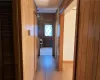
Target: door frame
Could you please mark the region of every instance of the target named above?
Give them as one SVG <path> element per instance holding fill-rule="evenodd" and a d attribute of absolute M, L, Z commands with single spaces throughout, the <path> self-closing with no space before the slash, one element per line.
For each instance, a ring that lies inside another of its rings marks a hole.
<path fill-rule="evenodd" d="M 13 8 L 13 19 L 14 23 L 13 21 L 14 31 L 14 45 L 15 57 L 16 71 L 16 80 L 23 80 L 23 70 L 22 55 L 22 39 L 20 38 L 22 38 L 21 34 L 22 36 L 21 29 L 21 1 L 19 0 L 13 0 L 13 6 L 12 4 Z M 79 14 L 80 4 L 80 0 L 77 0 L 77 11 L 76 22 L 75 37 L 75 43 L 74 47 L 75 45 L 74 50 L 74 62 L 73 71 L 74 69 L 73 74 L 73 80 L 75 80 L 76 76 L 76 71 L 77 67 L 76 63 L 77 65 L 77 55 L 78 41 L 78 35 L 79 23 L 78 25 L 79 21 Z M 59 60 L 60 60 L 64 59 L 62 58 L 63 56 L 63 55 L 60 51 L 60 53 L 62 56 Z M 62 66 L 63 61 L 62 63 L 60 63 Z M 61 45 L 61 40 L 60 43 Z M 63 44 L 62 45 L 63 47 Z"/>
<path fill-rule="evenodd" d="M 64 12 L 63 12 L 59 15 L 60 17 L 60 40 L 59 44 L 60 42 L 59 47 L 59 53 L 60 51 L 59 57 L 59 61 L 58 70 L 61 71 L 63 70 L 63 45 L 64 33 Z"/>
<path fill-rule="evenodd" d="M 15 77 L 16 79 L 14 80 L 23 80 L 23 65 L 22 52 L 22 35 L 21 22 L 21 1 L 19 0 L 12 0 L 12 5 L 13 13 L 12 11 L 13 15 L 13 31 L 14 37 L 13 35 L 14 39 L 13 37 L 14 43 L 14 54 L 15 58 L 14 56 L 15 62 Z"/>
<path fill-rule="evenodd" d="M 77 4 L 76 15 L 76 22 L 75 31 L 75 35 L 74 48 L 74 57 L 73 70 L 73 80 L 76 80 L 76 76 L 77 64 L 77 57 L 78 53 L 77 55 L 78 47 L 78 40 L 79 34 L 78 36 L 79 28 L 79 22 L 80 10 L 80 0 L 77 0 Z"/>
<path fill-rule="evenodd" d="M 80 6 L 80 0 L 77 0 L 77 4 L 76 15 L 76 20 L 75 33 L 74 47 L 74 55 L 73 68 L 73 80 L 76 80 L 76 76 L 77 62 L 77 58 L 78 44 L 78 38 L 79 24 L 79 18 L 80 14 L 79 16 Z M 63 25 L 65 24 L 61 25 L 59 26 L 63 28 L 63 29 L 61 29 L 60 28 L 60 39 L 61 37 L 60 41 L 60 47 L 59 52 L 60 50 L 59 63 L 59 69 L 57 70 L 62 71 L 63 69 L 63 48 L 61 46 L 63 46 L 62 42 L 63 44 L 63 40 L 64 36 L 63 37 L 64 27 Z M 60 13 L 60 15 L 63 14 L 64 11 Z M 71 4 L 69 1 L 69 4 L 67 6 L 70 4 Z M 73 2 L 75 0 L 71 1 Z M 63 30 L 62 32 L 61 30 L 62 30 Z"/>

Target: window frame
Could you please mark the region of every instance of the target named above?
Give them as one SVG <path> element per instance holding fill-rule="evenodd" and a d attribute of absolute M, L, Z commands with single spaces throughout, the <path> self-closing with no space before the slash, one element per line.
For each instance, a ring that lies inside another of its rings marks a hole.
<path fill-rule="evenodd" d="M 49 23 L 45 23 L 44 26 L 44 37 L 53 37 L 53 24 Z M 52 25 L 52 36 L 46 36 L 45 33 L 45 25 Z"/>

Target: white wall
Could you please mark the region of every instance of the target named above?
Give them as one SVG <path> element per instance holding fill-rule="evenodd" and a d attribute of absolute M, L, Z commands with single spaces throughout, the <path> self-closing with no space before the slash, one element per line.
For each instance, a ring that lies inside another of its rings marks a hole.
<path fill-rule="evenodd" d="M 73 61 L 74 51 L 74 45 L 75 35 L 75 31 L 76 17 L 76 9 L 75 11 L 76 3 L 74 2 L 65 10 L 64 15 L 64 39 L 63 52 L 63 61 Z"/>

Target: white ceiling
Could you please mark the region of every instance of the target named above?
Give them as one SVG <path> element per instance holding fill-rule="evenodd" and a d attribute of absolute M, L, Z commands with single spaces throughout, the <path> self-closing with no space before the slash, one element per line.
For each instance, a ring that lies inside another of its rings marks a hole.
<path fill-rule="evenodd" d="M 35 0 L 36 6 L 37 4 L 37 9 L 38 11 L 36 12 L 41 13 L 55 13 L 57 9 L 63 0 Z"/>

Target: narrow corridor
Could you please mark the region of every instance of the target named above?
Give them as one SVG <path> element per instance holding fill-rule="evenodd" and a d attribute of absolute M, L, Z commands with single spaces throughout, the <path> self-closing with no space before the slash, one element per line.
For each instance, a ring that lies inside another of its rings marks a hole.
<path fill-rule="evenodd" d="M 100 80 L 100 0 L 0 0 L 0 80 Z"/>
<path fill-rule="evenodd" d="M 52 53 L 49 53 L 53 51 L 49 51 L 53 49 L 49 48 L 43 48 L 39 51 L 43 53 L 41 54 L 40 52 L 41 55 L 38 60 L 38 68 L 36 76 L 36 80 L 72 80 L 72 76 L 73 64 L 71 63 L 66 64 L 66 62 L 63 66 L 63 72 L 58 72 L 56 69 L 55 59 L 51 56 L 53 55 L 49 55 Z M 46 54 L 47 55 L 42 55 L 42 54 Z M 45 53 L 46 52 L 48 53 Z"/>

